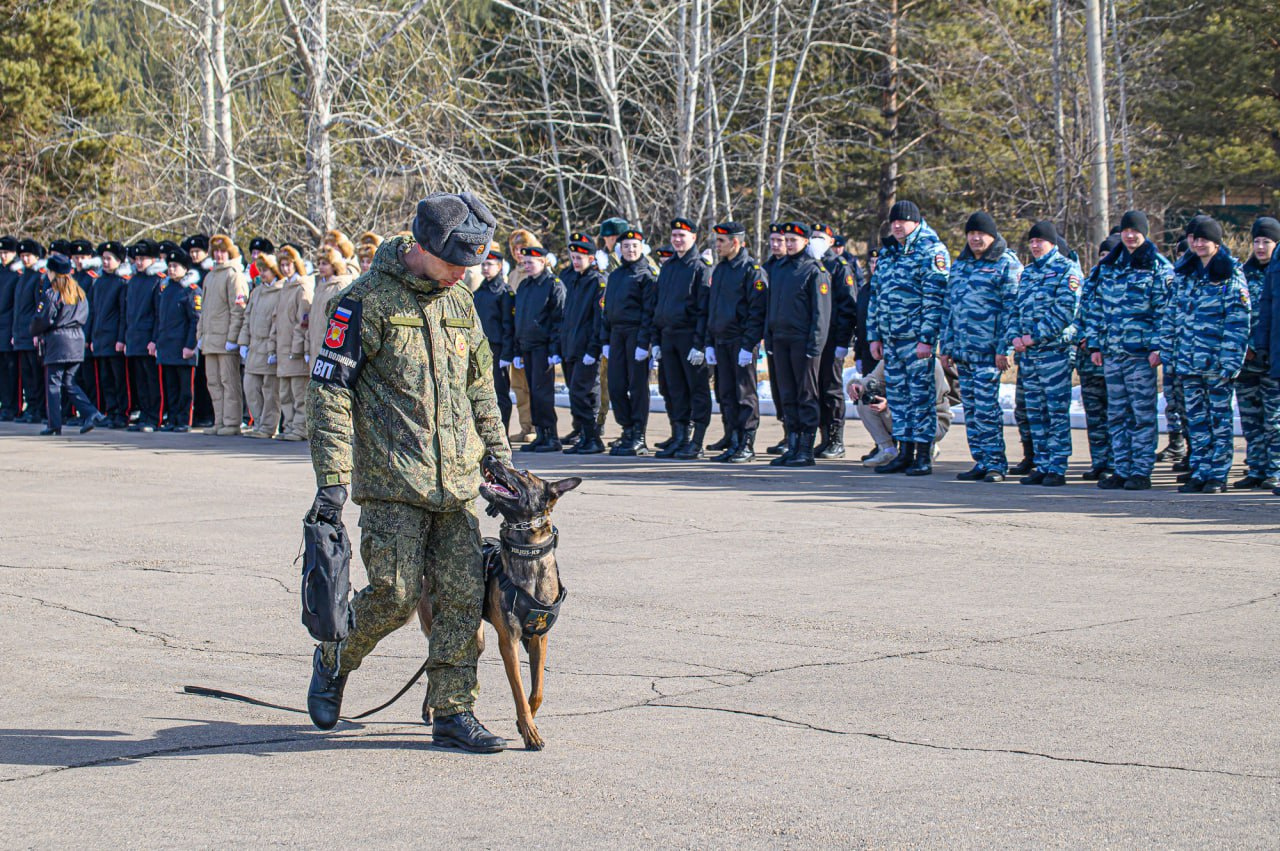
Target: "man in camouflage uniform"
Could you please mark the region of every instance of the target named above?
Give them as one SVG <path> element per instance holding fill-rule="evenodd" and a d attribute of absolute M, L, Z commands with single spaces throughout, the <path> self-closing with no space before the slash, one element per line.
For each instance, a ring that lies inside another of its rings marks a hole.
<path fill-rule="evenodd" d="M 965 431 L 975 467 L 956 476 L 959 480 L 1000 482 L 1009 472 L 1003 433 L 1004 422 L 999 397 L 1001 375 L 1010 365 L 1007 327 L 1023 266 L 1000 233 L 992 216 L 980 211 L 970 216 L 965 227 L 967 245 L 951 269 L 947 287 L 944 320 L 940 343 L 944 367 L 953 362 L 958 372 L 965 417 Z"/>
<path fill-rule="evenodd" d="M 1116 246 L 1100 260 L 1096 278 L 1087 288 L 1081 306 L 1081 325 L 1091 363 L 1105 370 L 1109 436 L 1115 473 L 1099 480 L 1098 487 L 1105 489 L 1149 490 L 1158 439 L 1156 367 L 1150 355 L 1157 347 L 1160 320 L 1170 292 L 1172 265 L 1147 238 L 1149 227 L 1146 215 L 1139 211 L 1127 211 L 1121 219 L 1120 245 Z"/>
<path fill-rule="evenodd" d="M 889 217 L 892 236 L 879 254 L 868 314 L 868 330 L 872 357 L 885 360 L 886 396 L 893 420 L 894 437 L 900 444 L 899 456 L 887 464 L 876 468 L 877 473 L 906 473 L 910 475 L 929 475 L 932 471 L 932 449 L 936 434 L 935 347 L 940 333 L 943 306 L 950 265 L 949 253 L 934 230 L 924 220 L 916 203 L 901 200 L 892 207 Z"/>
<path fill-rule="evenodd" d="M 1081 328 L 1075 356 L 1075 369 L 1078 377 L 1081 405 L 1084 410 L 1091 465 L 1090 470 L 1082 474 L 1081 478 L 1087 481 L 1103 481 L 1114 473 L 1114 465 L 1107 422 L 1108 399 L 1105 369 L 1094 362 Z M 1099 262 L 1086 276 L 1081 292 L 1081 316 L 1083 321 L 1085 307 L 1097 285 L 1103 268 Z M 1117 233 L 1108 236 L 1099 246 L 1099 256 L 1104 259 L 1121 244 Z"/>
<path fill-rule="evenodd" d="M 1009 341 L 1015 350 L 1025 386 L 1027 413 L 1031 430 L 1035 469 L 1018 481 L 1026 485 L 1060 486 L 1064 484 L 1068 458 L 1071 453 L 1071 428 L 1070 415 L 1072 362 L 1082 276 L 1079 266 L 1059 251 L 1056 229 L 1051 221 L 1042 221 L 1033 226 L 1028 234 L 1029 246 L 1034 259 L 1023 271 L 1009 325 Z"/>
<path fill-rule="evenodd" d="M 1232 484 L 1235 489 L 1276 488 L 1280 471 L 1280 381 L 1271 376 L 1270 352 L 1251 346 L 1236 382 L 1237 405 L 1246 442 L 1246 475 Z M 1256 337 L 1261 323 L 1271 321 L 1257 308 L 1262 301 L 1266 276 L 1280 238 L 1280 221 L 1270 217 L 1261 217 L 1251 226 L 1252 254 L 1243 267 L 1252 305 L 1251 338 Z"/>
<path fill-rule="evenodd" d="M 378 249 L 371 268 L 331 302 L 324 345 L 314 360 L 308 394 L 308 432 L 319 489 L 312 511 L 318 516 L 339 519 L 348 483 L 361 510 L 361 553 L 371 584 L 354 596 L 355 627 L 341 645 L 326 643 L 317 647 L 307 708 L 315 725 L 326 730 L 337 723 L 346 679 L 376 643 L 410 619 L 425 587 L 434 615 L 428 663 L 428 704 L 434 713 L 433 736 L 435 743 L 483 753 L 502 749 L 506 742 L 485 731 L 471 712 L 478 690 L 476 667 L 484 581 L 476 500 L 481 479 L 480 462 L 487 451 L 509 464 L 510 452 L 494 392 L 491 351 L 463 280 L 466 269 L 482 261 L 493 237 L 494 219 L 474 195 L 435 193 L 419 203 L 412 237 L 387 239 Z"/>
<path fill-rule="evenodd" d="M 1249 337 L 1251 308 L 1248 287 L 1241 268 L 1222 246 L 1223 234 L 1220 224 L 1206 216 L 1193 222 L 1189 236 L 1190 251 L 1175 265 L 1173 291 L 1164 313 L 1157 349 L 1152 355 L 1153 363 L 1168 362 L 1183 385 L 1190 445 L 1190 467 L 1179 493 L 1223 493 L 1233 457 L 1233 383 L 1244 362 Z"/>

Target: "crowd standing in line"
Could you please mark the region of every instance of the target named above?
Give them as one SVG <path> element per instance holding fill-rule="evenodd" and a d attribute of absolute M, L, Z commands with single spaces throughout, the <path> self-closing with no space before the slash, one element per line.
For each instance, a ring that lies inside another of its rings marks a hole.
<path fill-rule="evenodd" d="M 774 222 L 763 260 L 749 253 L 744 227 L 732 221 L 716 224 L 704 251 L 698 224 L 682 216 L 671 220 L 657 249 L 638 225 L 611 217 L 592 234 L 574 232 L 562 264 L 532 232 L 517 228 L 505 248 L 492 244 L 469 282 L 475 310 L 490 347 L 502 420 L 523 451 L 750 463 L 760 420 L 757 367 L 762 350 L 784 440 L 766 450 L 774 467 L 802 467 L 844 456 L 844 400 L 854 400 L 875 446 L 861 461 L 882 474 L 929 475 L 954 402 L 962 405 L 972 466 L 960 480 L 1064 485 L 1071 451 L 1070 408 L 1073 373 L 1078 380 L 1089 434 L 1090 467 L 1082 476 L 1103 489 L 1145 490 L 1158 460 L 1173 463 L 1184 493 L 1280 487 L 1280 268 L 1271 260 L 1280 237 L 1280 220 L 1261 216 L 1251 227 L 1251 254 L 1242 262 L 1229 255 L 1220 223 L 1204 215 L 1189 221 L 1172 260 L 1161 255 L 1142 211 L 1126 211 L 1086 275 L 1051 221 L 1036 222 L 1025 235 L 1028 256 L 1020 259 L 989 214 L 978 210 L 965 223 L 966 244 L 955 259 L 915 203 L 902 200 L 893 206 L 882 242 L 860 263 L 829 225 Z M 306 439 L 306 393 L 318 353 L 343 344 L 327 319 L 339 294 L 370 267 L 382 239 L 369 231 L 353 241 L 335 229 L 315 251 L 253 238 L 246 259 L 227 235 L 122 243 L 0 238 L 0 368 L 0 420 L 46 425 L 43 434 L 59 434 L 64 423 L 144 432 L 204 429 L 209 434 L 289 441 Z M 1022 462 L 1011 465 L 1004 445 L 1001 376 L 1014 367 Z M 670 439 L 648 447 L 649 381 L 654 369 L 671 427 Z M 1244 475 L 1231 483 L 1233 398 L 1237 403 L 1247 445 Z M 560 436 L 554 404 L 557 367 L 568 391 L 572 431 Z M 1158 452 L 1157 397 L 1164 390 L 1169 442 Z M 710 443 L 713 393 L 720 410 L 721 438 Z M 622 434 L 606 445 L 603 430 L 610 410 Z M 845 387 L 842 374 L 851 356 L 861 377 Z"/>

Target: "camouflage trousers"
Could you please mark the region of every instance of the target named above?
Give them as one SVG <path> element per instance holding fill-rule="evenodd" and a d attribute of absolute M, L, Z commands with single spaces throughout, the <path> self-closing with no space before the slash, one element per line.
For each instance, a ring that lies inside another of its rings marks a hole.
<path fill-rule="evenodd" d="M 1186 424 L 1189 435 L 1191 476 L 1196 480 L 1225 482 L 1232 464 L 1234 447 L 1233 440 L 1233 381 L 1217 376 L 1193 375 L 1180 375 L 1179 380 L 1182 385 L 1186 408 Z"/>
<path fill-rule="evenodd" d="M 1003 430 L 1003 412 L 999 399 L 1001 371 L 992 364 L 981 365 L 959 362 L 957 366 L 961 399 L 964 411 L 966 436 L 970 452 L 975 464 L 985 470 L 1006 474 L 1008 469 Z"/>
<path fill-rule="evenodd" d="M 1165 412 L 1166 424 L 1168 433 L 1181 432 L 1185 434 L 1187 430 L 1185 401 L 1182 384 L 1179 376 L 1170 372 L 1167 367 L 1163 369 L 1161 383 L 1165 401 Z"/>
<path fill-rule="evenodd" d="M 428 703 L 439 717 L 471 710 L 478 693 L 476 668 L 479 652 L 476 636 L 481 620 L 484 584 L 479 526 L 472 502 L 464 511 L 432 512 L 413 505 L 391 502 L 367 502 L 362 506 L 360 550 L 370 584 L 354 596 L 355 628 L 341 644 L 340 672 L 345 675 L 356 669 L 381 639 L 405 624 L 415 611 L 424 587 L 429 595 L 433 616 L 428 665 Z M 333 666 L 336 644 L 322 644 L 324 664 Z"/>
<path fill-rule="evenodd" d="M 1107 378 L 1102 368 L 1094 366 L 1090 361 L 1088 368 L 1081 368 L 1078 360 L 1077 371 L 1079 382 L 1081 404 L 1085 412 L 1086 428 L 1090 452 L 1091 464 L 1092 469 L 1114 469 L 1112 446 L 1109 434 L 1108 411 L 1108 401 L 1109 387 Z M 1077 353 L 1077 359 L 1088 358 L 1088 353 Z"/>
<path fill-rule="evenodd" d="M 1014 418 L 1018 431 L 1020 440 L 1024 443 L 1031 443 L 1031 431 L 1026 409 L 1025 384 L 1022 371 L 1020 368 L 1016 377 L 1015 390 Z"/>
<path fill-rule="evenodd" d="M 1267 371 L 1247 363 L 1235 381 L 1236 398 L 1243 433 L 1247 442 L 1246 459 L 1247 473 L 1258 478 L 1270 478 L 1280 476 L 1280 379 L 1270 377 Z"/>
<path fill-rule="evenodd" d="M 907 341 L 885 341 L 883 345 L 885 368 L 885 395 L 893 421 L 893 435 L 896 440 L 921 443 L 934 441 L 937 427 L 937 407 L 935 375 L 935 357 L 916 358 L 916 341 Z"/>
<path fill-rule="evenodd" d="M 1017 355 L 1019 368 L 1025 380 L 1026 407 L 1031 435 L 1035 467 L 1039 472 L 1065 475 L 1072 448 L 1070 411 L 1071 395 L 1071 379 L 1073 352 L 1068 349 L 1038 349 L 1034 348 Z"/>
<path fill-rule="evenodd" d="M 1158 436 L 1156 371 L 1143 354 L 1106 355 L 1104 363 L 1107 399 L 1107 421 L 1110 432 L 1110 442 L 1116 475 L 1125 478 L 1138 475 L 1150 477 L 1154 467 Z"/>

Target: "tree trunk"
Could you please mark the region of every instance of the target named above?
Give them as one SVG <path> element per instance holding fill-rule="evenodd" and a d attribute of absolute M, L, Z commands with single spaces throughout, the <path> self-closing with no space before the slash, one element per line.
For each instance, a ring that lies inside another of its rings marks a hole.
<path fill-rule="evenodd" d="M 216 192 L 218 185 L 214 178 L 218 154 L 217 149 L 217 122 L 215 112 L 217 94 L 212 57 L 212 46 L 214 39 L 214 7 L 216 0 L 206 0 L 201 4 L 202 20 L 197 53 L 201 79 L 202 96 L 200 105 L 201 117 L 201 143 L 203 159 L 197 169 L 197 184 L 201 189 L 198 214 L 196 219 L 199 230 L 209 230 L 212 224 L 210 201 Z"/>
<path fill-rule="evenodd" d="M 603 43 L 599 50 L 592 46 L 591 55 L 601 95 L 605 102 L 608 118 L 612 156 L 619 189 L 619 203 L 626 218 L 633 224 L 639 224 L 639 212 L 637 199 L 634 189 L 630 157 L 626 134 L 622 122 L 617 73 L 616 48 L 613 29 L 611 0 L 600 0 Z"/>
<path fill-rule="evenodd" d="M 878 246 L 880 234 L 879 228 L 887 221 L 892 207 L 896 202 L 899 174 L 899 89 L 901 82 L 899 62 L 899 31 L 900 23 L 899 0 L 890 0 L 888 7 L 889 18 L 886 37 L 884 85 L 882 95 L 882 147 L 886 154 L 881 166 L 877 202 L 877 219 L 875 233 L 869 237 L 869 246 Z"/>
<path fill-rule="evenodd" d="M 761 257 L 765 252 L 766 235 L 764 231 L 765 193 L 767 179 L 773 115 L 773 104 L 777 67 L 779 56 L 779 40 L 781 0 L 773 0 L 771 34 L 769 42 L 772 45 L 766 80 L 764 99 L 764 115 L 761 123 L 760 140 L 755 189 L 756 210 L 753 235 Z"/>
<path fill-rule="evenodd" d="M 1056 217 L 1065 224 L 1065 219 L 1067 208 L 1067 160 L 1065 144 L 1065 115 L 1063 97 L 1062 53 L 1063 45 L 1063 0 L 1051 0 L 1050 7 L 1052 51 L 1052 76 L 1054 123 L 1054 147 L 1055 169 L 1054 179 L 1055 197 L 1057 208 Z"/>
<path fill-rule="evenodd" d="M 541 20 L 541 3 L 534 3 L 535 59 L 539 72 L 546 128 L 548 134 L 557 191 L 563 233 L 567 244 L 569 238 L 571 226 L 557 136 L 552 107 L 552 103 Z"/>
<path fill-rule="evenodd" d="M 214 163 L 217 174 L 217 195 L 212 207 L 214 228 L 235 237 L 238 212 L 232 119 L 232 101 L 226 57 L 226 0 L 211 0 L 211 28 L 210 59 L 214 86 L 215 154 Z"/>
<path fill-rule="evenodd" d="M 801 50 L 796 62 L 788 92 L 787 100 L 780 119 L 775 158 L 775 167 L 771 215 L 776 218 L 779 214 L 789 128 L 797 96 L 810 48 L 813 29 L 819 6 L 820 0 L 812 0 L 805 25 Z M 897 0 L 893 0 L 895 7 Z"/>
<path fill-rule="evenodd" d="M 305 139 L 307 214 L 317 232 L 322 233 L 334 227 L 336 219 L 332 197 L 331 112 L 332 104 L 332 82 L 329 75 L 328 60 L 328 0 L 306 0 L 300 22 L 303 45 L 308 61 L 303 63 L 307 78 L 306 94 Z"/>
<path fill-rule="evenodd" d="M 1107 131 L 1101 16 L 1100 0 L 1086 0 L 1086 42 L 1088 71 L 1087 76 L 1090 95 L 1090 123 L 1093 137 L 1092 180 L 1090 199 L 1090 242 L 1096 248 L 1108 236 L 1110 211 L 1109 198 Z"/>
<path fill-rule="evenodd" d="M 1132 168 L 1132 161 L 1127 109 L 1127 82 L 1123 57 L 1124 53 L 1123 42 L 1118 25 L 1116 6 L 1116 0 L 1108 0 L 1110 23 L 1116 66 L 1116 90 L 1118 101 L 1117 130 L 1119 135 L 1125 183 L 1125 199 L 1127 207 L 1131 210 L 1135 205 L 1135 198 Z"/>

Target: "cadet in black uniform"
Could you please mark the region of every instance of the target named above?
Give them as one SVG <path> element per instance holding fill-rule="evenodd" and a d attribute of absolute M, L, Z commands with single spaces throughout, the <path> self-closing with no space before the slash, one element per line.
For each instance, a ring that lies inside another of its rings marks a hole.
<path fill-rule="evenodd" d="M 0 238 L 0 422 L 13 422 L 20 413 L 20 403 L 18 397 L 19 376 L 18 357 L 14 350 L 12 333 L 15 290 L 23 267 L 17 262 L 18 240 L 7 235 Z"/>
<path fill-rule="evenodd" d="M 41 435 L 60 435 L 62 426 L 62 397 L 64 393 L 73 398 L 83 422 L 80 430 L 82 434 L 108 422 L 74 379 L 85 358 L 85 326 L 89 319 L 90 308 L 85 294 L 72 275 L 74 267 L 70 259 L 62 254 L 50 255 L 47 268 L 50 278 L 50 285 L 41 292 L 29 333 L 38 336 L 47 376 L 48 425 Z"/>
<path fill-rule="evenodd" d="M 160 409 L 161 399 L 159 367 L 148 345 L 155 339 L 156 325 L 157 296 L 160 284 L 165 275 L 164 266 L 158 262 L 159 247 L 153 242 L 144 238 L 129 248 L 129 254 L 135 270 L 125 289 L 125 352 L 133 404 L 139 412 L 138 420 L 128 427 L 130 431 L 150 433 L 160 425 Z"/>
<path fill-rule="evenodd" d="M 508 372 L 513 355 L 508 352 L 508 348 L 513 346 L 513 341 L 508 340 L 507 331 L 510 327 L 514 306 L 514 295 L 507 284 L 502 268 L 502 255 L 495 244 L 489 250 L 480 268 L 484 279 L 472 295 L 475 309 L 492 353 L 494 388 L 504 427 L 508 431 L 512 407 Z"/>
<path fill-rule="evenodd" d="M 19 241 L 18 254 L 24 267 L 15 286 L 11 333 L 14 350 L 18 357 L 21 389 L 26 407 L 17 421 L 21 423 L 39 423 L 45 419 L 45 382 L 44 367 L 30 328 L 39 299 L 47 285 L 47 280 L 38 263 L 47 254 L 44 246 L 31 238 Z"/>
<path fill-rule="evenodd" d="M 782 402 L 782 397 L 777 378 L 778 371 L 772 350 L 766 346 L 766 363 L 771 396 L 775 409 L 775 417 L 783 425 L 783 434 L 781 440 L 776 444 L 767 448 L 767 453 L 771 455 L 782 455 L 789 446 L 789 431 Z M 769 243 L 769 255 L 761 265 L 768 276 L 772 276 L 773 266 L 786 255 L 781 222 L 772 222 L 770 226 Z"/>
<path fill-rule="evenodd" d="M 512 360 L 517 369 L 524 369 L 529 383 L 531 414 L 537 435 L 534 441 L 521 447 L 520 451 L 546 452 L 560 451 L 563 447 L 558 435 L 554 393 L 555 366 L 563 362 L 560 353 L 560 330 L 564 315 L 565 286 L 548 266 L 545 247 L 525 246 L 521 260 L 526 276 L 520 283 L 514 298 L 513 327 L 516 350 L 521 354 Z"/>
<path fill-rule="evenodd" d="M 645 437 L 649 412 L 648 364 L 653 336 L 653 318 L 656 278 L 643 252 L 644 234 L 637 226 L 622 232 L 618 244 L 621 265 L 610 273 L 606 285 L 602 317 L 602 340 L 607 340 L 602 353 L 609 359 L 608 378 L 614 415 L 623 430 L 619 443 L 610 451 L 610 455 L 624 457 L 649 455 Z"/>
<path fill-rule="evenodd" d="M 829 332 L 831 307 L 830 278 L 826 270 L 808 253 L 810 228 L 801 222 L 788 222 L 782 227 L 787 255 L 775 264 L 770 275 L 769 308 L 765 334 L 766 349 L 774 353 L 789 439 L 788 449 L 770 463 L 775 466 L 812 466 L 814 442 L 820 419 L 818 372 L 822 354 Z"/>
<path fill-rule="evenodd" d="M 715 368 L 717 397 L 726 426 L 728 444 L 713 461 L 741 463 L 754 459 L 754 441 L 759 422 L 756 363 L 768 305 L 767 275 L 745 248 L 746 228 L 735 222 L 725 222 L 714 227 L 717 254 L 720 258 L 712 273 L 708 313 L 708 335 L 713 344 L 707 350 L 707 359 Z"/>
<path fill-rule="evenodd" d="M 605 449 L 597 422 L 600 399 L 599 360 L 602 353 L 602 309 L 605 281 L 594 261 L 594 247 L 588 238 L 584 238 L 568 244 L 572 267 L 561 274 L 566 290 L 564 321 L 561 327 L 561 343 L 562 367 L 569 393 L 571 413 L 580 437 L 576 444 L 565 448 L 565 454 L 600 454 Z"/>
<path fill-rule="evenodd" d="M 818 259 L 830 276 L 832 305 L 828 338 L 824 347 L 819 367 L 820 421 L 823 437 L 821 444 L 815 448 L 815 457 L 825 459 L 844 458 L 845 450 L 843 442 L 845 395 L 843 376 L 844 361 L 853 343 L 857 320 L 856 292 L 858 273 L 855 266 L 831 247 L 834 241 L 834 233 L 828 225 L 816 224 L 813 229 L 810 254 Z"/>
<path fill-rule="evenodd" d="M 194 426 L 201 428 L 208 428 L 216 424 L 212 400 L 208 388 L 205 359 L 198 352 L 194 373 L 193 408 Z M 210 240 L 208 234 L 193 234 L 183 240 L 180 246 L 187 254 L 189 261 L 188 270 L 198 275 L 197 285 L 202 290 L 204 278 L 212 268 L 212 262 L 208 255 Z"/>
<path fill-rule="evenodd" d="M 707 315 L 711 270 L 696 248 L 697 226 L 686 218 L 676 218 L 671 221 L 671 244 L 675 253 L 662 267 L 657 279 L 654 324 L 661 337 L 661 367 L 666 369 L 667 396 L 666 401 L 679 440 L 655 454 L 655 457 L 691 460 L 702 456 L 705 433 L 711 418 L 710 374 L 705 355 L 707 340 Z"/>
<path fill-rule="evenodd" d="M 161 368 L 163 389 L 162 400 L 163 416 L 166 422 L 161 430 L 181 432 L 189 431 L 191 425 L 194 387 L 194 371 L 197 360 L 196 333 L 202 295 L 198 275 L 192 268 L 192 261 L 183 249 L 177 249 L 169 253 L 167 278 L 161 282 L 157 292 L 156 331 L 149 350 L 156 358 Z"/>
<path fill-rule="evenodd" d="M 121 242 L 109 241 L 97 246 L 97 253 L 101 259 L 101 272 L 95 281 L 88 332 L 101 399 L 100 409 L 108 417 L 110 427 L 114 429 L 125 428 L 128 424 L 129 392 L 126 362 L 126 298 L 129 279 L 120 274 L 121 266 L 128 254 Z"/>

